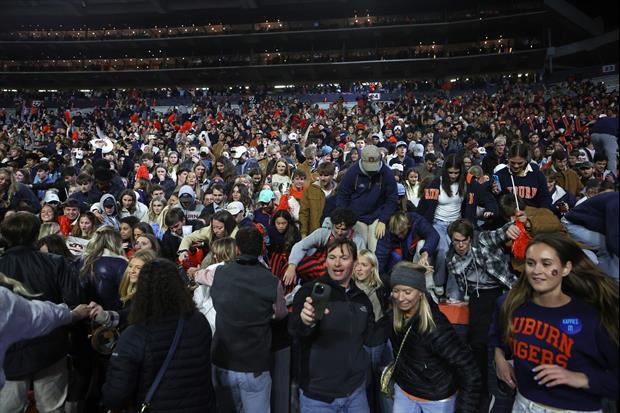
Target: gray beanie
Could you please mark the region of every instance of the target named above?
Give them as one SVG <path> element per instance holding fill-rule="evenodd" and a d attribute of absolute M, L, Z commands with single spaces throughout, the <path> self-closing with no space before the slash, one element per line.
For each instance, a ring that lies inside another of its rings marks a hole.
<path fill-rule="evenodd" d="M 427 291 L 426 284 L 426 276 L 423 272 L 404 267 L 396 266 L 392 271 L 390 281 L 390 285 L 393 287 L 397 285 L 402 285 L 414 288 L 424 293 L 428 292 Z"/>

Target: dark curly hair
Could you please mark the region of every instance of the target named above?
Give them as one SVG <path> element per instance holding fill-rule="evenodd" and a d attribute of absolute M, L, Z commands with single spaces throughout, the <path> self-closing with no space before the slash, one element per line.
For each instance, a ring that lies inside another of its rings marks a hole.
<path fill-rule="evenodd" d="M 141 270 L 136 293 L 132 300 L 132 304 L 129 319 L 130 324 L 156 321 L 168 317 L 187 316 L 196 310 L 191 292 L 185 286 L 178 272 L 177 266 L 169 259 L 158 258 L 146 263 Z"/>
<path fill-rule="evenodd" d="M 345 208 L 336 208 L 331 212 L 330 217 L 332 225 L 333 226 L 341 224 L 344 224 L 346 228 L 352 228 L 357 222 L 357 216 L 352 209 Z"/>

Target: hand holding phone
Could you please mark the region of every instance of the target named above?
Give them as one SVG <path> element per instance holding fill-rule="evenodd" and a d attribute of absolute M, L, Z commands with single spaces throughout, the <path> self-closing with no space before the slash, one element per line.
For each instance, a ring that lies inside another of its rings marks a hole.
<path fill-rule="evenodd" d="M 325 314 L 329 314 L 327 307 L 331 291 L 331 287 L 322 283 L 316 283 L 313 288 L 311 296 L 306 298 L 303 308 L 300 315 L 302 322 L 309 326 L 313 326 L 316 322 L 321 320 Z"/>

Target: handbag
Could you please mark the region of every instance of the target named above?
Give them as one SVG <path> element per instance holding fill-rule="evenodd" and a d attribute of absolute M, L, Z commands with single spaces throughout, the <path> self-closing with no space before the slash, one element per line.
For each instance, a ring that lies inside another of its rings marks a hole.
<path fill-rule="evenodd" d="M 393 373 L 403 347 L 409 333 L 411 330 L 412 326 L 411 324 L 404 336 L 398 351 L 396 359 L 392 362 L 387 365 L 382 371 L 380 379 L 380 390 L 383 395 L 389 398 L 393 398 L 394 388 L 394 382 L 392 378 Z"/>
<path fill-rule="evenodd" d="M 185 321 L 183 317 L 181 317 L 178 322 L 174 338 L 172 343 L 169 349 L 165 359 L 148 391 L 144 401 L 141 406 L 139 412 L 143 413 L 147 412 L 150 406 L 150 403 L 171 361 L 178 346 Z"/>

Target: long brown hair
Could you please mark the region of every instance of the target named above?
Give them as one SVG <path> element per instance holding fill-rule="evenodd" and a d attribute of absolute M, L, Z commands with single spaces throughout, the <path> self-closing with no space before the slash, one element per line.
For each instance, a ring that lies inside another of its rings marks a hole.
<path fill-rule="evenodd" d="M 547 233 L 538 235 L 529 243 L 528 248 L 537 244 L 544 244 L 554 249 L 563 265 L 568 262 L 572 262 L 572 271 L 562 280 L 562 289 L 564 293 L 578 298 L 594 306 L 598 311 L 602 325 L 616 344 L 619 340 L 619 329 L 618 325 L 619 315 L 619 293 L 618 284 L 595 266 L 587 257 L 581 249 L 572 239 L 560 234 Z M 514 312 L 525 303 L 533 300 L 533 291 L 524 272 L 508 294 L 500 310 L 500 324 L 503 330 L 503 339 L 508 342 L 512 333 Z"/>

